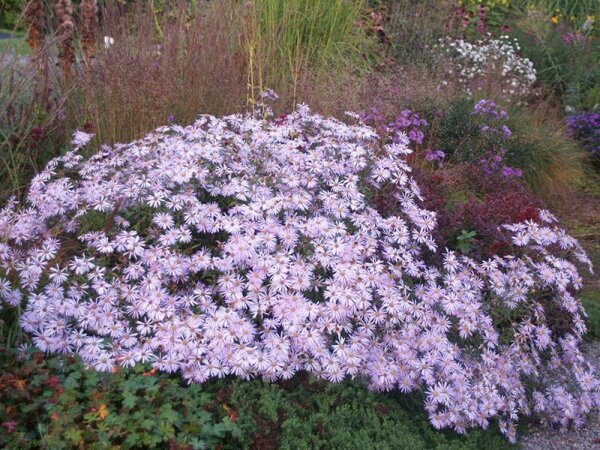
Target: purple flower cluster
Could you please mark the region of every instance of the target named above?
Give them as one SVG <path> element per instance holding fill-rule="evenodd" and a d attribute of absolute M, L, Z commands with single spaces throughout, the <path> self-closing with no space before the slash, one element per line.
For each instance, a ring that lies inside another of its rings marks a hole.
<path fill-rule="evenodd" d="M 594 158 L 600 159 L 600 113 L 596 112 L 582 112 L 569 116 L 566 120 L 569 134 L 581 143 L 584 148 L 589 151 Z"/>
<path fill-rule="evenodd" d="M 582 286 L 575 262 L 590 263 L 578 242 L 554 225 L 554 217 L 542 210 L 540 224 L 531 221 L 508 225 L 520 254 L 477 261 L 446 250 L 440 267 L 425 264 L 423 253 L 437 251 L 431 233 L 436 227 L 436 214 L 419 207 L 420 192 L 403 157 L 411 152 L 405 134 L 397 142 L 382 145 L 373 129 L 324 118 L 301 106 L 275 123 L 251 116 L 201 117 L 190 127 L 164 126 L 137 142 L 105 148 L 87 161 L 76 152 L 90 138 L 80 134 L 73 140 L 77 148 L 52 162 L 33 180 L 26 205 L 12 202 L 0 211 L 0 301 L 9 307 L 24 303 L 21 324 L 41 351 L 77 354 L 97 371 L 150 362 L 158 371 L 177 372 L 192 383 L 233 374 L 241 378 L 288 379 L 301 369 L 333 382 L 349 377 L 360 378 L 375 390 L 424 391 L 425 408 L 435 428 L 451 427 L 460 432 L 498 420 L 502 431 L 513 441 L 519 416 L 535 414 L 550 423 L 581 425 L 584 415 L 600 404 L 599 382 L 578 348 L 585 330 L 583 305 L 574 294 Z M 370 204 L 368 192 L 395 185 L 398 215 L 383 216 Z M 566 334 L 554 336 L 540 298 L 566 313 L 573 324 Z M 497 311 L 519 311 L 509 329 L 499 329 L 494 320 Z"/>
<path fill-rule="evenodd" d="M 508 139 L 512 136 L 512 132 L 505 123 L 509 118 L 508 114 L 504 110 L 497 106 L 493 100 L 481 99 L 474 107 L 472 113 L 475 116 L 480 118 L 483 122 L 479 129 L 489 137 L 490 147 L 486 154 L 480 161 L 482 169 L 486 175 L 497 174 L 501 174 L 503 178 L 508 179 L 514 177 L 520 177 L 524 174 L 521 169 L 507 166 L 504 163 L 506 152 L 504 145 Z"/>
<path fill-rule="evenodd" d="M 372 107 L 368 113 L 361 113 L 360 117 L 362 121 L 369 126 L 373 126 L 382 137 L 390 136 L 393 143 L 399 143 L 404 139 L 404 135 L 408 136 L 409 141 L 419 145 L 423 143 L 424 135 L 422 128 L 428 125 L 427 121 L 419 117 L 418 114 L 410 110 L 402 110 L 392 121 L 388 122 L 385 117 L 376 107 Z"/>
<path fill-rule="evenodd" d="M 509 178 L 516 177 L 520 177 L 524 174 L 523 173 L 521 169 L 504 166 L 502 169 L 501 173 L 504 178 L 508 179 Z"/>
<path fill-rule="evenodd" d="M 492 100 L 487 99 L 483 99 L 478 102 L 474 106 L 472 114 L 476 116 L 484 117 L 489 119 L 496 120 L 508 120 L 508 115 L 505 111 L 498 107 L 496 103 Z"/>
<path fill-rule="evenodd" d="M 393 131 L 398 132 L 404 131 L 408 136 L 410 141 L 417 144 L 423 144 L 424 133 L 421 130 L 421 128 L 428 125 L 427 121 L 420 118 L 418 114 L 409 110 L 403 110 L 395 117 L 394 121 L 388 124 L 388 128 Z M 394 142 L 399 142 L 399 138 L 396 136 Z"/>
<path fill-rule="evenodd" d="M 441 165 L 446 155 L 444 154 L 446 153 L 441 150 L 437 149 L 438 150 L 428 151 L 425 158 L 428 161 L 433 162 L 437 162 Z"/>
<path fill-rule="evenodd" d="M 567 44 L 584 43 L 591 41 L 591 37 L 584 34 L 580 32 L 567 32 L 563 34 L 561 34 L 561 40 Z"/>

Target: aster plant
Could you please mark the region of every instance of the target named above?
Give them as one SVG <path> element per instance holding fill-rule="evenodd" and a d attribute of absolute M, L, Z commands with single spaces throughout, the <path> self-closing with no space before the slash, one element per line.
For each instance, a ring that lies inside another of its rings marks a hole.
<path fill-rule="evenodd" d="M 347 377 L 360 378 L 373 390 L 424 391 L 426 408 L 434 428 L 451 427 L 460 432 L 498 420 L 503 432 L 514 441 L 518 417 L 534 413 L 548 423 L 581 425 L 586 414 L 600 403 L 598 381 L 577 347 L 585 331 L 584 312 L 575 294 L 582 283 L 575 264 L 590 263 L 578 243 L 557 227 L 550 212 L 540 211 L 540 220 L 506 225 L 513 236 L 514 255 L 479 261 L 444 250 L 440 267 L 425 264 L 424 254 L 438 251 L 431 235 L 436 226 L 436 214 L 422 208 L 419 189 L 404 158 L 410 153 L 408 136 L 400 132 L 393 141 L 382 143 L 371 127 L 324 118 L 303 107 L 274 121 L 249 115 L 201 116 L 190 126 L 165 125 L 137 142 L 103 148 L 87 161 L 77 152 L 91 137 L 77 132 L 70 153 L 53 160 L 32 182 L 26 204 L 9 203 L 0 213 L 0 298 L 6 307 L 22 306 L 21 327 L 32 335 L 34 344 L 44 352 L 78 354 L 85 363 L 101 371 L 150 362 L 157 371 L 177 372 L 192 383 L 229 375 L 273 381 L 289 378 L 301 370 L 335 383 Z M 376 210 L 371 200 L 375 192 L 392 184 L 398 213 L 392 215 Z M 569 329 L 558 332 L 546 318 L 548 308 L 561 309 L 569 319 Z"/>
<path fill-rule="evenodd" d="M 597 112 L 581 112 L 571 115 L 566 119 L 569 135 L 581 143 L 584 148 L 589 151 L 593 159 L 596 163 L 600 163 L 600 112 L 596 111 Z"/>
<path fill-rule="evenodd" d="M 506 34 L 497 39 L 481 40 L 474 43 L 468 42 L 462 39 L 454 40 L 448 38 L 440 40 L 438 46 L 444 54 L 450 57 L 448 73 L 449 77 L 457 80 L 459 84 L 463 86 L 466 93 L 470 96 L 481 90 L 485 84 L 485 79 L 493 74 L 500 75 L 500 88 L 502 96 L 510 100 L 517 100 L 530 94 L 537 79 L 537 73 L 532 61 L 519 55 L 520 45 L 516 39 L 510 40 Z"/>

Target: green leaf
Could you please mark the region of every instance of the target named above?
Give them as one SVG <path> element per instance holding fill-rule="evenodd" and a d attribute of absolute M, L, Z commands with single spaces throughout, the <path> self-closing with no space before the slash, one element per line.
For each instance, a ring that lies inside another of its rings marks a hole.
<path fill-rule="evenodd" d="M 175 435 L 175 430 L 171 423 L 163 421 L 161 421 L 158 425 L 158 430 L 159 434 L 163 437 L 163 440 L 172 439 Z"/>
<path fill-rule="evenodd" d="M 207 442 L 204 441 L 197 438 L 191 438 L 188 442 L 189 445 L 195 450 L 203 450 L 207 448 Z"/>
<path fill-rule="evenodd" d="M 65 438 L 75 446 L 79 444 L 82 439 L 82 433 L 79 429 L 75 428 L 70 428 L 64 433 Z"/>
<path fill-rule="evenodd" d="M 136 405 L 138 397 L 133 393 L 129 391 L 124 391 L 123 394 L 123 403 L 122 403 L 124 408 L 131 409 Z"/>
<path fill-rule="evenodd" d="M 146 430 L 150 430 L 152 429 L 154 425 L 154 421 L 148 418 L 144 419 L 140 422 L 140 427 Z"/>
<path fill-rule="evenodd" d="M 137 447 L 141 440 L 141 438 L 140 434 L 133 432 L 129 432 L 123 443 L 123 447 L 126 448 Z"/>
<path fill-rule="evenodd" d="M 180 414 L 175 411 L 170 404 L 165 404 L 160 407 L 159 412 L 159 418 L 160 418 L 170 423 L 177 423 L 180 419 Z"/>
<path fill-rule="evenodd" d="M 84 386 L 86 389 L 93 389 L 97 387 L 100 381 L 99 376 L 97 372 L 93 370 L 86 370 L 85 373 L 86 376 L 84 382 Z"/>
<path fill-rule="evenodd" d="M 65 390 L 78 389 L 79 387 L 82 375 L 80 371 L 75 371 L 68 376 L 63 385 L 63 386 Z"/>
<path fill-rule="evenodd" d="M 88 422 L 92 422 L 100 420 L 99 419 L 99 414 L 96 412 L 91 412 L 84 415 L 84 421 Z"/>

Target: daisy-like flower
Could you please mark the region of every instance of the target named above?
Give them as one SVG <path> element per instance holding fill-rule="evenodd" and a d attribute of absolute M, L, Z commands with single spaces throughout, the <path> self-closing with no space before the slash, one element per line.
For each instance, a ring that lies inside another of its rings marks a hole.
<path fill-rule="evenodd" d="M 94 135 L 81 131 L 75 131 L 72 137 L 71 144 L 73 147 L 77 149 L 87 145 Z"/>
<path fill-rule="evenodd" d="M 153 223 L 163 230 L 166 230 L 171 228 L 174 226 L 174 222 L 173 218 L 170 214 L 166 213 L 159 213 L 155 215 L 153 219 Z"/>
<path fill-rule="evenodd" d="M 58 284 L 61 284 L 67 281 L 69 277 L 68 272 L 68 270 L 59 266 L 55 266 L 50 269 L 49 278 L 54 282 Z"/>

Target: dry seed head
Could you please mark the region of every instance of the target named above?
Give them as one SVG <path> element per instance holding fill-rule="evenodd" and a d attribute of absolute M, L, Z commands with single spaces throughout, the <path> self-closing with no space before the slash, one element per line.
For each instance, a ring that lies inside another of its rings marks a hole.
<path fill-rule="evenodd" d="M 43 4 L 41 0 L 29 0 L 24 9 L 24 15 L 27 26 L 27 30 L 28 34 L 27 38 L 27 42 L 34 52 L 39 50 L 42 46 L 43 38 L 43 33 L 45 25 Z"/>
<path fill-rule="evenodd" d="M 71 74 L 71 68 L 74 62 L 75 58 L 73 47 L 74 30 L 73 13 L 73 9 L 70 0 L 57 0 L 54 7 L 56 15 L 59 19 L 58 30 L 57 34 L 59 39 L 58 45 L 59 51 L 59 63 L 62 67 L 65 78 L 70 78 Z"/>
<path fill-rule="evenodd" d="M 98 8 L 96 0 L 82 0 L 80 5 L 81 25 L 81 39 L 84 56 L 86 61 L 88 61 L 94 57 L 97 37 L 98 12 Z"/>

